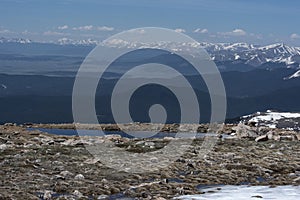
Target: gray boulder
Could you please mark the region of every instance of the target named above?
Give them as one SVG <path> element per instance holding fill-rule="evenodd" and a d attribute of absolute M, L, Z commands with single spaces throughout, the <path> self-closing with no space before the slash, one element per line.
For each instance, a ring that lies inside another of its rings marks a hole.
<path fill-rule="evenodd" d="M 256 128 L 245 125 L 246 124 L 239 123 L 237 126 L 232 128 L 232 131 L 233 129 L 236 133 L 236 136 L 239 138 L 257 138 L 259 136 L 256 130 Z"/>

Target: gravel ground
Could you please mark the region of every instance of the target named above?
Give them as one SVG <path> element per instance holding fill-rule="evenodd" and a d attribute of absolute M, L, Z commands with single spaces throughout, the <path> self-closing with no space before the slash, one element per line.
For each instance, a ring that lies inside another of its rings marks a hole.
<path fill-rule="evenodd" d="M 120 199 L 124 198 L 141 199 L 170 199 L 179 195 L 201 194 L 201 187 L 209 185 L 238 185 L 242 184 L 275 186 L 282 185 L 300 185 L 300 143 L 296 140 L 288 140 L 280 141 L 270 140 L 256 143 L 253 139 L 244 139 L 238 138 L 226 139 L 218 138 L 216 144 L 208 154 L 200 156 L 203 139 L 195 139 L 184 152 L 180 152 L 181 148 L 178 145 L 178 152 L 181 156 L 164 166 L 158 166 L 157 170 L 153 170 L 141 173 L 129 173 L 124 166 L 124 160 L 118 156 L 112 158 L 113 165 L 109 166 L 103 155 L 92 155 L 88 150 L 105 145 L 111 146 L 104 154 L 111 155 L 117 151 L 121 153 L 133 155 L 137 158 L 148 159 L 144 155 L 150 153 L 149 163 L 153 163 L 152 159 L 156 157 L 162 159 L 158 152 L 166 148 L 174 139 L 170 138 L 154 139 L 130 139 L 117 136 L 101 137 L 85 137 L 52 135 L 36 131 L 29 131 L 23 127 L 13 125 L 9 126 L 0 126 L 0 199 Z M 136 163 L 136 167 L 144 167 L 145 163 Z M 120 167 L 116 169 L 118 162 Z"/>

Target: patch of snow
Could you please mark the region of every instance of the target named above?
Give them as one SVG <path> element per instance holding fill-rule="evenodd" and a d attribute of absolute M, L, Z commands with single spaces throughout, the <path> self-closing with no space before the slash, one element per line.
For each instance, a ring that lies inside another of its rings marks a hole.
<path fill-rule="evenodd" d="M 264 115 L 256 116 L 254 117 L 249 120 L 251 122 L 268 121 L 276 121 L 283 118 L 298 118 L 300 117 L 300 113 L 281 112 L 271 112 L 269 109 Z"/>
<path fill-rule="evenodd" d="M 235 60 L 241 59 L 239 58 L 241 57 L 237 54 L 235 54 Z"/>
<path fill-rule="evenodd" d="M 292 131 L 295 129 L 288 127 L 290 128 L 285 128 L 285 130 Z"/>
<path fill-rule="evenodd" d="M 7 86 L 3 84 L 1 84 L 1 86 L 3 89 L 7 89 Z"/>
<path fill-rule="evenodd" d="M 276 124 L 271 124 L 267 126 L 270 128 L 275 129 L 276 128 Z"/>
<path fill-rule="evenodd" d="M 300 70 L 299 70 L 292 75 L 287 78 L 288 79 L 296 78 L 300 77 Z"/>
<path fill-rule="evenodd" d="M 263 50 L 267 50 L 279 47 L 283 44 L 280 43 L 277 43 L 269 45 L 262 47 L 261 47 L 257 49 Z"/>
<path fill-rule="evenodd" d="M 227 185 L 229 186 L 217 187 L 222 189 L 220 191 L 216 188 L 209 188 L 202 191 L 207 193 L 199 195 L 187 195 L 173 198 L 175 199 L 188 200 L 211 200 L 209 199 L 218 200 L 233 200 L 231 199 L 246 200 L 260 199 L 271 200 L 291 200 L 300 199 L 300 186 L 278 186 L 273 188 L 266 186 L 233 186 Z M 208 193 L 208 191 L 213 191 L 213 193 Z"/>
<path fill-rule="evenodd" d="M 13 43 L 28 44 L 33 42 L 29 39 L 17 38 L 7 38 L 1 37 L 0 39 L 0 43 Z"/>
<path fill-rule="evenodd" d="M 79 40 L 75 40 L 67 38 L 60 38 L 59 40 L 58 38 L 57 44 L 62 45 L 71 45 L 69 44 L 74 45 L 96 45 L 100 44 L 100 42 L 96 40 L 91 39 L 89 38 L 90 39 Z"/>

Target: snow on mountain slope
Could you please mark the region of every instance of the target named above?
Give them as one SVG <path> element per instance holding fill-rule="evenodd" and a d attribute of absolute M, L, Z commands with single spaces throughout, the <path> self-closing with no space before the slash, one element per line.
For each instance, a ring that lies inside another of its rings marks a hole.
<path fill-rule="evenodd" d="M 249 121 L 252 122 L 269 121 L 275 121 L 284 118 L 298 118 L 300 117 L 300 113 L 281 112 L 273 112 L 269 110 L 267 112 L 261 115 L 256 116 L 250 119 Z"/>
<path fill-rule="evenodd" d="M 61 38 L 55 44 L 62 45 L 107 45 L 112 47 L 125 48 L 141 48 L 143 47 L 160 48 L 168 47 L 177 51 L 185 51 L 185 53 L 192 54 L 199 48 L 203 48 L 207 50 L 213 60 L 219 62 L 231 62 L 240 61 L 240 62 L 254 67 L 258 67 L 262 65 L 267 63 L 284 64 L 286 67 L 291 68 L 300 69 L 300 47 L 293 47 L 280 43 L 273 44 L 265 46 L 262 46 L 244 43 L 204 43 L 206 42 L 198 43 L 180 43 L 160 42 L 148 44 L 144 43 L 131 42 L 120 40 L 112 40 L 108 43 L 104 44 L 100 41 L 92 39 L 77 40 L 73 40 L 68 38 Z M 31 40 L 18 38 L 12 39 L 3 38 L 0 38 L 0 43 L 11 42 L 26 44 L 32 42 Z"/>
<path fill-rule="evenodd" d="M 296 71 L 295 73 L 290 76 L 286 78 L 285 79 L 285 80 L 290 79 L 296 78 L 300 77 L 300 70 Z"/>
<path fill-rule="evenodd" d="M 98 45 L 102 42 L 100 42 L 96 40 L 91 39 L 79 40 L 74 40 L 67 38 L 62 38 L 60 39 L 56 42 L 60 45 Z"/>
<path fill-rule="evenodd" d="M 295 130 L 299 130 L 300 128 L 300 123 L 299 125 L 300 119 L 300 113 L 282 112 L 277 112 L 269 110 L 265 112 L 257 112 L 253 114 L 241 117 L 243 123 L 255 123 L 257 127 L 258 126 L 266 126 L 272 128 L 281 128 Z"/>
<path fill-rule="evenodd" d="M 229 45 L 229 44 L 218 45 L 217 48 L 210 46 L 206 47 L 207 51 L 214 57 L 220 59 L 217 61 L 229 61 L 237 58 L 237 57 L 241 60 L 245 60 L 245 63 L 254 66 L 259 66 L 265 63 L 271 62 L 274 63 L 283 63 L 290 67 L 299 67 L 299 63 L 300 49 L 299 47 L 291 47 L 284 44 L 276 44 L 260 47 L 252 45 L 249 45 L 241 43 L 236 43 L 238 44 L 233 44 Z M 220 57 L 219 54 L 226 55 L 225 57 Z"/>
<path fill-rule="evenodd" d="M 0 39 L 0 43 L 14 43 L 27 44 L 32 42 L 32 41 L 28 39 L 18 38 L 12 38 L 10 39 L 2 37 Z"/>

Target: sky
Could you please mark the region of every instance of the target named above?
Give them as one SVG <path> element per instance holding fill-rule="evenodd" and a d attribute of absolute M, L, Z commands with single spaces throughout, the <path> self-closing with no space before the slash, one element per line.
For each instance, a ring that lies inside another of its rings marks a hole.
<path fill-rule="evenodd" d="M 296 46 L 300 46 L 300 24 L 299 20 L 300 6 L 300 1 L 296 0 L 177 0 L 0 0 L 0 37 L 5 37 L 9 38 L 18 37 L 44 42 L 53 41 L 63 38 L 78 40 L 91 38 L 97 40 L 103 40 L 109 36 L 128 29 L 143 27 L 160 27 L 172 29 L 186 34 L 201 42 L 245 42 L 257 44 L 285 43 Z"/>

